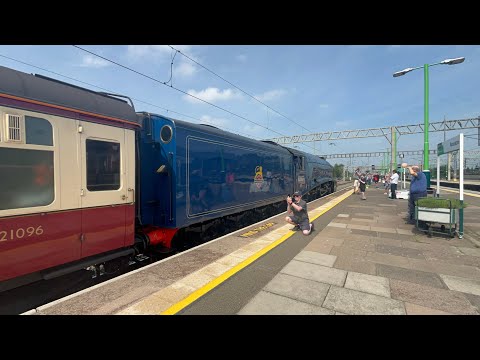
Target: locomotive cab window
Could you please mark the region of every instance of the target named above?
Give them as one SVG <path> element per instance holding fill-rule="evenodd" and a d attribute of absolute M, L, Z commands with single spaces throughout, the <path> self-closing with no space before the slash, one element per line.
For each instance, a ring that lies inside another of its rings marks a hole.
<path fill-rule="evenodd" d="M 86 146 L 87 180 L 87 189 L 90 191 L 99 191 L 118 190 L 120 187 L 120 144 L 113 142 L 86 139 Z"/>
<path fill-rule="evenodd" d="M 300 157 L 295 157 L 295 162 L 298 169 L 299 170 L 305 170 L 305 160 L 303 156 L 298 156 Z"/>

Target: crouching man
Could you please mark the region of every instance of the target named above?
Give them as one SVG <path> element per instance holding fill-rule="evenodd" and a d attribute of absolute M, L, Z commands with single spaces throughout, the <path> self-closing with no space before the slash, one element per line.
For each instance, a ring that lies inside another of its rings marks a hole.
<path fill-rule="evenodd" d="M 313 231 L 314 227 L 313 223 L 310 223 L 309 220 L 307 208 L 307 203 L 301 199 L 302 194 L 298 191 L 293 194 L 293 197 L 287 196 L 287 216 L 285 219 L 287 222 L 296 226 L 295 230 L 301 229 L 304 235 L 309 235 L 311 231 Z"/>

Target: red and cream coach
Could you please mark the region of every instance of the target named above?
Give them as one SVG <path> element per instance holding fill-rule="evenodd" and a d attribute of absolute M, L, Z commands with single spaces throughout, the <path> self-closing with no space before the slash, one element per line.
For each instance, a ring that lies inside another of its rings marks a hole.
<path fill-rule="evenodd" d="M 122 99 L 105 94 L 101 94 L 48 78 L 0 67 L 0 291 L 41 279 L 47 279 L 103 261 L 133 254 L 135 212 L 135 131 L 139 126 L 133 105 Z"/>

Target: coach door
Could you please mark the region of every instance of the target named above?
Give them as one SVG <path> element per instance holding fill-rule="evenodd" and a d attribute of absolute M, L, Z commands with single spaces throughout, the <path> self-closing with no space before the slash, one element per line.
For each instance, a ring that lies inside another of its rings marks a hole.
<path fill-rule="evenodd" d="M 99 253 L 123 247 L 125 243 L 126 223 L 126 209 L 129 203 L 133 204 L 132 194 L 128 190 L 129 186 L 126 174 L 135 170 L 128 168 L 127 153 L 125 137 L 126 129 L 92 123 L 78 122 L 78 130 L 80 135 L 81 173 L 81 187 L 80 192 L 82 212 L 82 257 L 89 256 Z"/>

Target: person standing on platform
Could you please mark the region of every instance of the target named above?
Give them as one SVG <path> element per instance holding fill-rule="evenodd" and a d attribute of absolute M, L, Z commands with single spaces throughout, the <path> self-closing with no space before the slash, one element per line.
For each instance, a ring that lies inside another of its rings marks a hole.
<path fill-rule="evenodd" d="M 427 197 L 427 182 L 425 174 L 421 172 L 419 166 L 408 166 L 405 162 L 401 166 L 409 170 L 411 176 L 411 180 L 409 196 L 409 218 L 407 222 L 410 224 L 415 224 L 415 201 L 420 198 Z"/>
<path fill-rule="evenodd" d="M 391 197 L 392 201 L 393 199 L 397 199 L 396 196 L 396 191 L 398 183 L 399 176 L 396 170 L 394 168 L 390 181 Z"/>
<path fill-rule="evenodd" d="M 361 198 L 362 200 L 366 200 L 365 192 L 366 190 L 366 182 L 367 182 L 365 174 L 362 174 L 359 179 L 360 185 L 361 186 L 359 186 L 362 197 Z"/>

